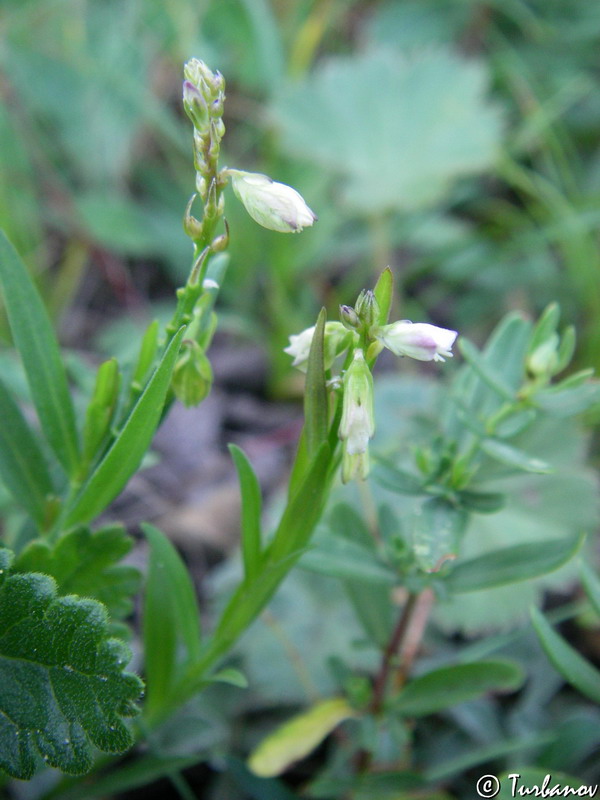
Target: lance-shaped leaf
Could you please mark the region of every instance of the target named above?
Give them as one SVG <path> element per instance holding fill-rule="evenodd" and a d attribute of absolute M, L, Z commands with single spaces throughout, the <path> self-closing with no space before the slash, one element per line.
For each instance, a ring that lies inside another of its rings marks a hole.
<path fill-rule="evenodd" d="M 49 575 L 55 579 L 61 594 L 76 594 L 95 599 L 106 605 L 112 618 L 121 619 L 132 611 L 132 598 L 138 590 L 141 577 L 140 572 L 134 567 L 117 563 L 131 550 L 133 542 L 121 525 L 111 525 L 92 532 L 86 527 L 77 528 L 65 534 L 54 543 L 42 540 L 35 540 L 28 544 L 15 560 L 14 571 L 23 572 L 39 572 Z"/>
<path fill-rule="evenodd" d="M 509 661 L 497 660 L 444 667 L 425 674 L 414 679 L 405 687 L 393 702 L 393 709 L 407 716 L 421 716 L 437 712 L 441 710 L 475 698 L 492 691 L 512 691 L 520 686 L 524 677 L 523 672 L 517 664 Z"/>
<path fill-rule="evenodd" d="M 39 527 L 43 526 L 46 519 L 47 499 L 54 491 L 41 448 L 35 435 L 25 420 L 21 412 L 4 384 L 0 380 L 0 477 L 15 499 L 30 515 Z"/>
<path fill-rule="evenodd" d="M 471 592 L 506 585 L 539 577 L 557 570 L 573 557 L 581 549 L 585 536 L 578 536 L 540 542 L 532 542 L 500 549 L 466 561 L 459 563 L 445 579 L 445 584 L 449 590 L 455 593 Z"/>
<path fill-rule="evenodd" d="M 555 631 L 539 610 L 533 608 L 531 612 L 532 622 L 547 657 L 560 674 L 573 686 L 596 703 L 600 703 L 600 671 L 584 658 Z"/>
<path fill-rule="evenodd" d="M 424 501 L 414 515 L 412 533 L 412 539 L 414 554 L 419 566 L 426 572 L 437 572 L 445 561 L 456 559 L 461 538 L 468 522 L 468 513 L 463 509 L 455 506 L 443 498 L 431 498 Z"/>
<path fill-rule="evenodd" d="M 242 505 L 241 510 L 241 541 L 245 575 L 250 581 L 257 575 L 261 558 L 261 510 L 262 504 L 260 486 L 259 482 L 249 461 L 244 452 L 237 446 L 230 444 L 229 449 L 237 470 L 240 484 Z"/>
<path fill-rule="evenodd" d="M 260 744 L 249 758 L 248 765 L 251 771 L 262 777 L 272 777 L 280 774 L 296 761 L 308 755 L 344 720 L 356 716 L 356 713 L 344 698 L 333 698 L 319 703 L 308 710 L 290 720 L 269 736 Z"/>
<path fill-rule="evenodd" d="M 92 746 L 105 752 L 120 753 L 132 745 L 132 736 L 122 719 L 138 712 L 135 703 L 141 694 L 142 684 L 138 676 L 122 671 L 131 656 L 123 642 L 107 637 L 107 614 L 105 608 L 94 600 L 72 596 L 58 597 L 54 579 L 37 573 L 8 574 L 12 555 L 9 550 L 0 550 L 0 717 L 0 767 L 13 777 L 26 779 L 32 776 L 38 763 L 44 762 L 69 774 L 82 774 L 92 767 Z"/>
<path fill-rule="evenodd" d="M 180 668 L 191 665 L 199 659 L 201 646 L 200 635 L 200 617 L 195 592 L 189 573 L 175 548 L 163 533 L 152 525 L 144 524 L 143 529 L 150 545 L 149 566 L 144 599 L 143 633 L 145 649 L 145 665 L 148 688 L 146 710 L 149 716 L 160 713 L 174 684 Z"/>
<path fill-rule="evenodd" d="M 0 281 L 7 313 L 14 341 L 23 362 L 32 397 L 45 435 L 64 468 L 72 475 L 75 471 L 79 461 L 75 416 L 64 367 L 55 335 L 42 300 L 25 266 L 4 234 L 0 230 Z"/>
<path fill-rule="evenodd" d="M 174 365 L 185 328 L 183 326 L 170 343 L 161 361 L 114 442 L 79 494 L 67 516 L 66 526 L 87 523 L 100 514 L 119 493 L 137 469 L 150 443 L 161 416 Z"/>

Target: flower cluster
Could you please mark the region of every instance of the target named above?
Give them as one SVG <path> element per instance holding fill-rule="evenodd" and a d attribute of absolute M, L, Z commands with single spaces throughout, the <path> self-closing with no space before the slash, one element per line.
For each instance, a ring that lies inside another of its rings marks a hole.
<path fill-rule="evenodd" d="M 354 307 L 340 306 L 340 322 L 326 322 L 324 335 L 325 369 L 330 370 L 337 357 L 347 351 L 346 367 L 341 381 L 342 399 L 342 414 L 338 435 L 343 444 L 342 477 L 344 483 L 354 477 L 365 479 L 369 469 L 368 444 L 375 431 L 373 408 L 373 381 L 369 364 L 384 347 L 398 356 L 406 356 L 422 361 L 443 361 L 452 355 L 452 347 L 458 334 L 454 331 L 426 323 L 414 323 L 408 320 L 402 320 L 389 324 L 382 324 L 381 311 L 373 292 L 365 291 L 360 294 Z M 311 327 L 297 335 L 290 336 L 290 344 L 285 350 L 293 359 L 293 366 L 305 371 L 315 328 Z"/>

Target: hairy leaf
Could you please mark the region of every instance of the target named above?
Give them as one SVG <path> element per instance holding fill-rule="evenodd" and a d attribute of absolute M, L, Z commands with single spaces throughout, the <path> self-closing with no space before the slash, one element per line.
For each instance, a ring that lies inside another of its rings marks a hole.
<path fill-rule="evenodd" d="M 74 594 L 93 598 L 105 604 L 112 618 L 121 619 L 132 611 L 132 598 L 139 589 L 141 575 L 135 567 L 117 564 L 130 550 L 133 542 L 120 525 L 113 525 L 92 532 L 86 527 L 78 528 L 64 535 L 53 544 L 42 540 L 36 540 L 27 545 L 17 558 L 14 565 L 14 572 L 40 572 L 49 575 L 55 579 L 61 594 Z"/>
<path fill-rule="evenodd" d="M 8 574 L 12 555 L 9 550 L 0 550 L 0 692 L 0 767 L 13 777 L 27 779 L 33 775 L 38 759 L 69 774 L 82 774 L 92 767 L 92 746 L 105 752 L 120 753 L 132 745 L 132 737 L 122 718 L 137 714 L 136 701 L 141 694 L 142 684 L 137 676 L 122 669 L 131 656 L 127 648 L 121 641 L 107 637 L 108 620 L 105 608 L 96 601 L 72 596 L 58 597 L 56 583 L 51 577 L 35 573 Z"/>

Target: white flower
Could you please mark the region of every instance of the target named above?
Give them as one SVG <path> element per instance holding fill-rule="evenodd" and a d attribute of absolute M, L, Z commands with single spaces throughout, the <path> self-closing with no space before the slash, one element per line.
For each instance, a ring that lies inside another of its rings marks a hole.
<path fill-rule="evenodd" d="M 353 477 L 366 478 L 369 469 L 368 444 L 375 431 L 373 400 L 373 379 L 361 349 L 357 348 L 354 353 L 354 357 L 352 363 L 344 375 L 343 388 L 342 415 L 338 433 L 343 442 L 342 478 L 345 483 Z"/>
<path fill-rule="evenodd" d="M 290 186 L 276 182 L 267 176 L 259 173 L 251 173 L 233 169 L 229 169 L 224 172 L 232 177 L 232 184 L 235 194 L 241 201 L 252 218 L 259 224 L 268 229 L 280 232 L 300 232 L 305 227 L 311 226 L 317 218 L 308 206 L 300 194 Z"/>
<path fill-rule="evenodd" d="M 405 320 L 380 327 L 374 334 L 379 341 L 396 355 L 400 356 L 405 355 L 421 361 L 444 361 L 446 357 L 452 357 L 451 349 L 458 334 L 454 331 L 425 323 L 415 323 Z"/>
<path fill-rule="evenodd" d="M 355 334 L 346 329 L 340 322 L 326 322 L 324 336 L 324 365 L 326 369 L 330 368 L 335 360 L 350 344 Z M 315 329 L 314 325 L 296 335 L 289 335 L 290 344 L 283 351 L 293 357 L 292 365 L 305 372 Z"/>

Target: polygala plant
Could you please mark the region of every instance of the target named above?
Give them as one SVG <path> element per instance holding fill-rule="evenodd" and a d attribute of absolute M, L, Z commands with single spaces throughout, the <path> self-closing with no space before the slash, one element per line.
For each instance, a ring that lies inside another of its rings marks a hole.
<path fill-rule="evenodd" d="M 100 365 L 87 406 L 73 402 L 64 361 L 42 302 L 25 268 L 7 238 L 0 238 L 0 280 L 15 347 L 20 355 L 40 427 L 19 407 L 10 388 L 0 381 L 0 478 L 22 512 L 21 525 L 5 529 L 0 554 L 0 767 L 8 777 L 26 780 L 45 770 L 38 797 L 94 797 L 167 775 L 184 798 L 192 796 L 178 770 L 207 756 L 203 751 L 177 759 L 155 751 L 156 738 L 190 700 L 216 683 L 246 684 L 244 674 L 222 664 L 296 564 L 340 579 L 377 666 L 365 673 L 340 662 L 336 668 L 337 691 L 283 725 L 254 749 L 247 764 L 270 798 L 290 797 L 275 778 L 318 746 L 335 729 L 342 731 L 306 793 L 313 797 L 434 797 L 452 772 L 430 763 L 416 745 L 421 724 L 460 703 L 520 688 L 524 672 L 515 660 L 454 654 L 445 663 L 412 672 L 430 610 L 473 592 L 475 598 L 502 586 L 527 583 L 558 570 L 582 548 L 580 532 L 493 547 L 473 556 L 465 548 L 481 515 L 491 516 L 515 500 L 501 480 L 514 475 L 542 476 L 554 469 L 534 448 L 573 416 L 599 402 L 589 370 L 554 380 L 569 364 L 575 345 L 573 329 L 558 333 L 559 310 L 552 304 L 535 325 L 513 313 L 503 321 L 482 353 L 461 336 L 458 341 L 465 361 L 415 445 L 393 437 L 384 458 L 368 454 L 379 425 L 375 362 L 384 347 L 399 357 L 442 362 L 451 356 L 458 332 L 424 322 L 390 321 L 394 276 L 386 267 L 372 290 L 362 290 L 353 306 L 341 305 L 338 320 L 329 320 L 323 308 L 313 326 L 290 338 L 291 364 L 306 373 L 303 426 L 280 519 L 269 536 L 263 529 L 261 490 L 251 464 L 241 448 L 229 446 L 241 484 L 241 578 L 209 631 L 202 631 L 198 604 L 188 572 L 172 544 L 154 525 L 142 525 L 150 553 L 144 582 L 141 642 L 144 680 L 127 670 L 131 632 L 125 623 L 142 578 L 136 569 L 120 563 L 133 544 L 123 526 L 98 524 L 99 518 L 139 468 L 157 427 L 174 400 L 197 406 L 209 394 L 213 377 L 207 352 L 219 320 L 214 305 L 225 276 L 229 238 L 224 191 L 228 182 L 254 221 L 275 232 L 297 233 L 313 225 L 317 218 L 297 191 L 264 175 L 219 166 L 226 81 L 195 58 L 184 68 L 183 106 L 192 123 L 196 189 L 185 211 L 184 228 L 193 243 L 192 269 L 167 326 L 151 323 L 141 340 L 135 364 L 122 366 L 113 358 Z M 583 693 L 600 701 L 600 679 L 536 610 L 534 620 L 542 645 L 557 668 Z M 401 501 L 361 509 L 338 499 L 341 482 L 360 481 Z M 589 568 L 584 575 L 589 596 L 598 598 L 599 580 Z M 335 497 L 316 542 L 310 542 L 331 496 Z M 123 762 L 119 755 L 134 747 L 138 760 Z"/>

